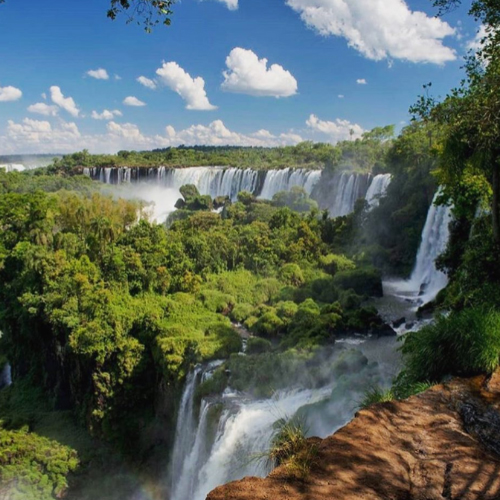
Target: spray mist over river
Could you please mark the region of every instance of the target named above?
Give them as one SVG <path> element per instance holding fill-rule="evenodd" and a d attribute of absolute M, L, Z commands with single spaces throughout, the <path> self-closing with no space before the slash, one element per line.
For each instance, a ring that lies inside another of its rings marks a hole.
<path fill-rule="evenodd" d="M 202 399 L 198 409 L 195 402 L 196 386 L 209 376 L 215 365 L 199 366 L 188 376 L 181 402 L 171 466 L 171 500 L 204 500 L 207 494 L 218 485 L 250 475 L 266 476 L 270 471 L 263 456 L 268 449 L 274 432 L 273 424 L 282 419 L 299 415 L 304 422 L 309 436 L 326 437 L 347 423 L 358 409 L 364 391 L 374 385 L 388 387 L 400 366 L 396 338 L 365 339 L 341 339 L 333 348 L 325 348 L 319 363 L 303 373 L 301 382 L 295 386 L 276 391 L 271 398 L 253 399 L 247 395 L 227 389 L 221 397 Z"/>

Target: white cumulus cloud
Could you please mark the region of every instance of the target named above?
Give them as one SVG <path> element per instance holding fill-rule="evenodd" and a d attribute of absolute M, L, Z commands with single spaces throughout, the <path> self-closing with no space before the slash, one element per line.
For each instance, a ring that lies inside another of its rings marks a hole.
<path fill-rule="evenodd" d="M 356 82 L 357 84 L 362 85 L 366 85 L 367 83 L 366 79 L 357 79 Z"/>
<path fill-rule="evenodd" d="M 64 96 L 59 86 L 51 86 L 50 89 L 51 98 L 52 102 L 69 113 L 70 114 L 75 117 L 78 117 L 80 112 L 73 98 Z"/>
<path fill-rule="evenodd" d="M 26 118 L 20 122 L 9 121 L 5 134 L 0 136 L 0 149 L 4 154 L 24 152 L 28 153 L 73 152 L 84 148 L 96 153 L 113 153 L 122 149 L 149 149 L 182 145 L 215 145 L 258 146 L 267 147 L 285 145 L 293 145 L 303 141 L 302 137 L 292 130 L 282 133 L 274 134 L 264 129 L 246 134 L 231 130 L 220 120 L 213 121 L 207 125 L 195 124 L 183 129 L 177 130 L 171 125 L 166 126 L 161 133 L 150 135 L 143 133 L 137 125 L 132 123 L 119 124 L 112 120 L 107 123 L 105 134 L 81 134 L 75 123 L 70 123 L 59 120 L 55 126 L 48 121 L 40 121 Z"/>
<path fill-rule="evenodd" d="M 91 118 L 98 120 L 111 120 L 115 117 L 117 117 L 122 116 L 122 112 L 118 110 L 110 110 L 104 109 L 102 113 L 98 113 L 97 111 L 92 111 Z"/>
<path fill-rule="evenodd" d="M 153 90 L 157 88 L 156 82 L 155 81 L 144 76 L 139 76 L 137 79 L 138 82 L 142 85 Z"/>
<path fill-rule="evenodd" d="M 19 89 L 15 87 L 11 86 L 7 86 L 5 87 L 0 87 L 0 102 L 16 101 L 22 97 L 22 91 Z"/>
<path fill-rule="evenodd" d="M 93 78 L 101 80 L 107 80 L 109 79 L 109 75 L 107 71 L 103 68 L 99 68 L 99 69 L 87 71 L 87 75 Z"/>
<path fill-rule="evenodd" d="M 207 125 L 193 125 L 181 131 L 177 131 L 171 126 L 166 127 L 166 135 L 171 146 L 183 144 L 190 145 L 202 144 L 206 145 L 255 146 L 269 147 L 273 146 L 297 144 L 303 140 L 299 135 L 290 132 L 275 135 L 268 131 L 262 129 L 254 133 L 248 134 L 243 134 L 229 130 L 221 120 L 216 120 Z"/>
<path fill-rule="evenodd" d="M 34 113 L 40 114 L 46 116 L 56 116 L 58 113 L 59 108 L 57 106 L 53 105 L 49 105 L 45 103 L 41 102 L 40 102 L 29 106 L 27 109 L 29 112 Z"/>
<path fill-rule="evenodd" d="M 466 45 L 467 50 L 472 50 L 475 52 L 479 51 L 482 47 L 483 43 L 482 43 L 485 38 L 487 37 L 488 33 L 485 26 L 481 25 L 478 31 L 473 39 L 469 41 Z"/>
<path fill-rule="evenodd" d="M 123 100 L 123 104 L 130 106 L 139 107 L 145 106 L 147 104 L 133 96 L 128 96 Z"/>
<path fill-rule="evenodd" d="M 456 59 L 456 52 L 443 44 L 443 38 L 457 33 L 448 23 L 419 11 L 411 11 L 405 0 L 287 0 L 287 4 L 301 15 L 304 22 L 322 35 L 327 36 L 333 35 L 345 38 L 350 46 L 371 60 L 399 59 L 417 63 L 427 63 L 442 64 Z"/>
<path fill-rule="evenodd" d="M 16 123 L 10 119 L 8 122 L 6 136 L 0 136 L 0 146 L 6 145 L 13 151 L 27 151 L 42 152 L 74 150 L 74 147 L 81 135 L 75 123 L 60 122 L 54 129 L 48 121 L 42 121 L 26 118 L 20 123 Z"/>
<path fill-rule="evenodd" d="M 347 120 L 337 119 L 334 121 L 326 121 L 320 120 L 316 115 L 312 114 L 306 122 L 307 125 L 312 131 L 320 133 L 328 137 L 329 142 L 334 143 L 345 140 L 360 138 L 364 131 L 360 125 L 354 124 Z"/>
<path fill-rule="evenodd" d="M 273 64 L 268 69 L 268 60 L 264 58 L 260 59 L 253 51 L 237 47 L 235 47 L 226 59 L 226 65 L 228 70 L 223 72 L 224 78 L 222 89 L 231 92 L 247 94 L 257 96 L 288 97 L 297 93 L 297 82 L 291 73 L 278 64 Z"/>
<path fill-rule="evenodd" d="M 182 97 L 187 102 L 186 109 L 191 110 L 213 110 L 218 108 L 210 103 L 205 90 L 205 80 L 201 77 L 193 78 L 182 68 L 175 62 L 163 63 L 162 67 L 157 69 L 156 73 L 159 77 L 161 82 Z"/>
<path fill-rule="evenodd" d="M 238 8 L 238 0 L 217 0 L 217 1 L 225 4 L 229 10 L 237 10 Z"/>

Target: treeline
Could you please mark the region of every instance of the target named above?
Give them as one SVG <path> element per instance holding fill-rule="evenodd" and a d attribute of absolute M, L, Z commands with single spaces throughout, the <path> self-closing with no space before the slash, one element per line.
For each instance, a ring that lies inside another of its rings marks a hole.
<path fill-rule="evenodd" d="M 92 155 L 87 151 L 71 154 L 55 160 L 51 172 L 79 167 L 154 167 L 163 166 L 178 167 L 201 166 L 227 166 L 258 169 L 307 168 L 325 168 L 329 169 L 344 168 L 365 172 L 383 168 L 384 158 L 394 134 L 394 126 L 377 127 L 354 141 L 343 141 L 334 146 L 326 143 L 303 142 L 297 145 L 271 148 L 257 147 L 240 147 L 222 146 L 218 147 L 198 146 L 189 147 L 183 146 L 147 151 L 120 151 L 115 155 Z"/>

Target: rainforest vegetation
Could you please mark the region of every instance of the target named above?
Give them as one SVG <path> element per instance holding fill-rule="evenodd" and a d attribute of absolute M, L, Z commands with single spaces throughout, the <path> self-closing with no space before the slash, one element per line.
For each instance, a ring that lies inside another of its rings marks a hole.
<path fill-rule="evenodd" d="M 181 146 L 149 151 L 120 151 L 115 155 L 92 155 L 85 151 L 67 155 L 55 161 L 51 172 L 69 168 L 86 167 L 148 167 L 225 166 L 258 169 L 305 168 L 326 169 L 347 168 L 364 172 L 371 172 L 374 167 L 376 171 L 382 169 L 386 152 L 394 133 L 394 126 L 386 126 L 373 129 L 354 141 L 343 141 L 334 146 L 326 143 L 302 142 L 295 146 L 287 146 L 274 148 L 252 147 Z"/>
<path fill-rule="evenodd" d="M 149 152 L 120 152 L 116 155 L 91 155 L 85 151 L 63 157 L 47 168 L 25 173 L 0 173 L 0 360 L 11 363 L 14 383 L 0 392 L 0 494 L 14 490 L 22 500 L 62 498 L 69 488 L 75 498 L 96 498 L 97 493 L 85 488 L 97 474 L 121 478 L 133 467 L 124 481 L 98 482 L 103 498 L 122 498 L 132 485 L 143 480 L 146 467 L 172 443 L 180 391 L 190 369 L 197 363 L 222 358 L 226 362 L 198 390 L 198 397 L 221 393 L 228 385 L 256 396 L 267 395 L 285 379 L 291 385 L 304 366 L 313 366 L 322 347 L 331 346 L 339 336 L 355 332 L 384 335 L 388 329 L 369 300 L 382 294 L 381 276 L 408 275 L 414 262 L 426 214 L 438 185 L 443 186 L 440 202 L 453 204 L 450 244 L 438 262 L 451 281 L 432 306 L 447 313 L 419 332 L 408 333 L 401 344 L 405 365 L 390 394 L 371 390 L 369 402 L 404 397 L 450 375 L 469 375 L 496 370 L 500 352 L 500 269 L 498 261 L 500 237 L 499 110 L 500 57 L 498 41 L 499 12 L 495 1 L 473 1 L 472 13 L 488 27 L 482 50 L 467 61 L 465 82 L 440 103 L 426 94 L 414 106 L 415 120 L 394 139 L 392 127 L 378 128 L 356 140 L 333 145 L 306 143 L 284 148 L 171 148 Z M 194 186 L 184 186 L 177 211 L 165 225 L 150 222 L 145 203 L 114 198 L 81 173 L 82 166 L 176 166 L 213 165 L 263 169 L 293 167 L 322 169 L 327 177 L 345 168 L 393 175 L 387 194 L 372 211 L 361 200 L 351 215 L 332 219 L 301 189 L 265 201 L 243 191 L 235 202 L 201 196 Z M 241 356 L 242 340 L 235 323 L 254 335 L 247 342 L 247 356 Z M 116 7 L 128 8 L 128 2 L 111 2 Z M 437 1 L 443 9 L 457 2 Z"/>

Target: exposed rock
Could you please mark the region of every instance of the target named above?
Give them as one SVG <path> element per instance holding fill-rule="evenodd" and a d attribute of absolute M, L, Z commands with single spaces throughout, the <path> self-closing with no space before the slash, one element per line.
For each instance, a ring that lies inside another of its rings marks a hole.
<path fill-rule="evenodd" d="M 393 328 L 398 328 L 404 324 L 406 323 L 406 318 L 402 317 L 404 318 L 401 318 L 392 322 Z"/>
<path fill-rule="evenodd" d="M 251 477 L 219 487 L 208 495 L 207 500 L 435 500 L 500 500 L 500 373 L 490 378 L 455 379 L 405 401 L 379 404 L 358 413 L 353 421 L 333 435 L 318 443 L 318 454 L 306 479 L 302 480 L 294 479 L 285 465 L 277 468 L 265 479 Z"/>
<path fill-rule="evenodd" d="M 378 336 L 379 337 L 385 337 L 396 336 L 397 334 L 393 327 L 392 327 L 388 324 L 385 323 L 373 329 L 373 334 Z"/>

